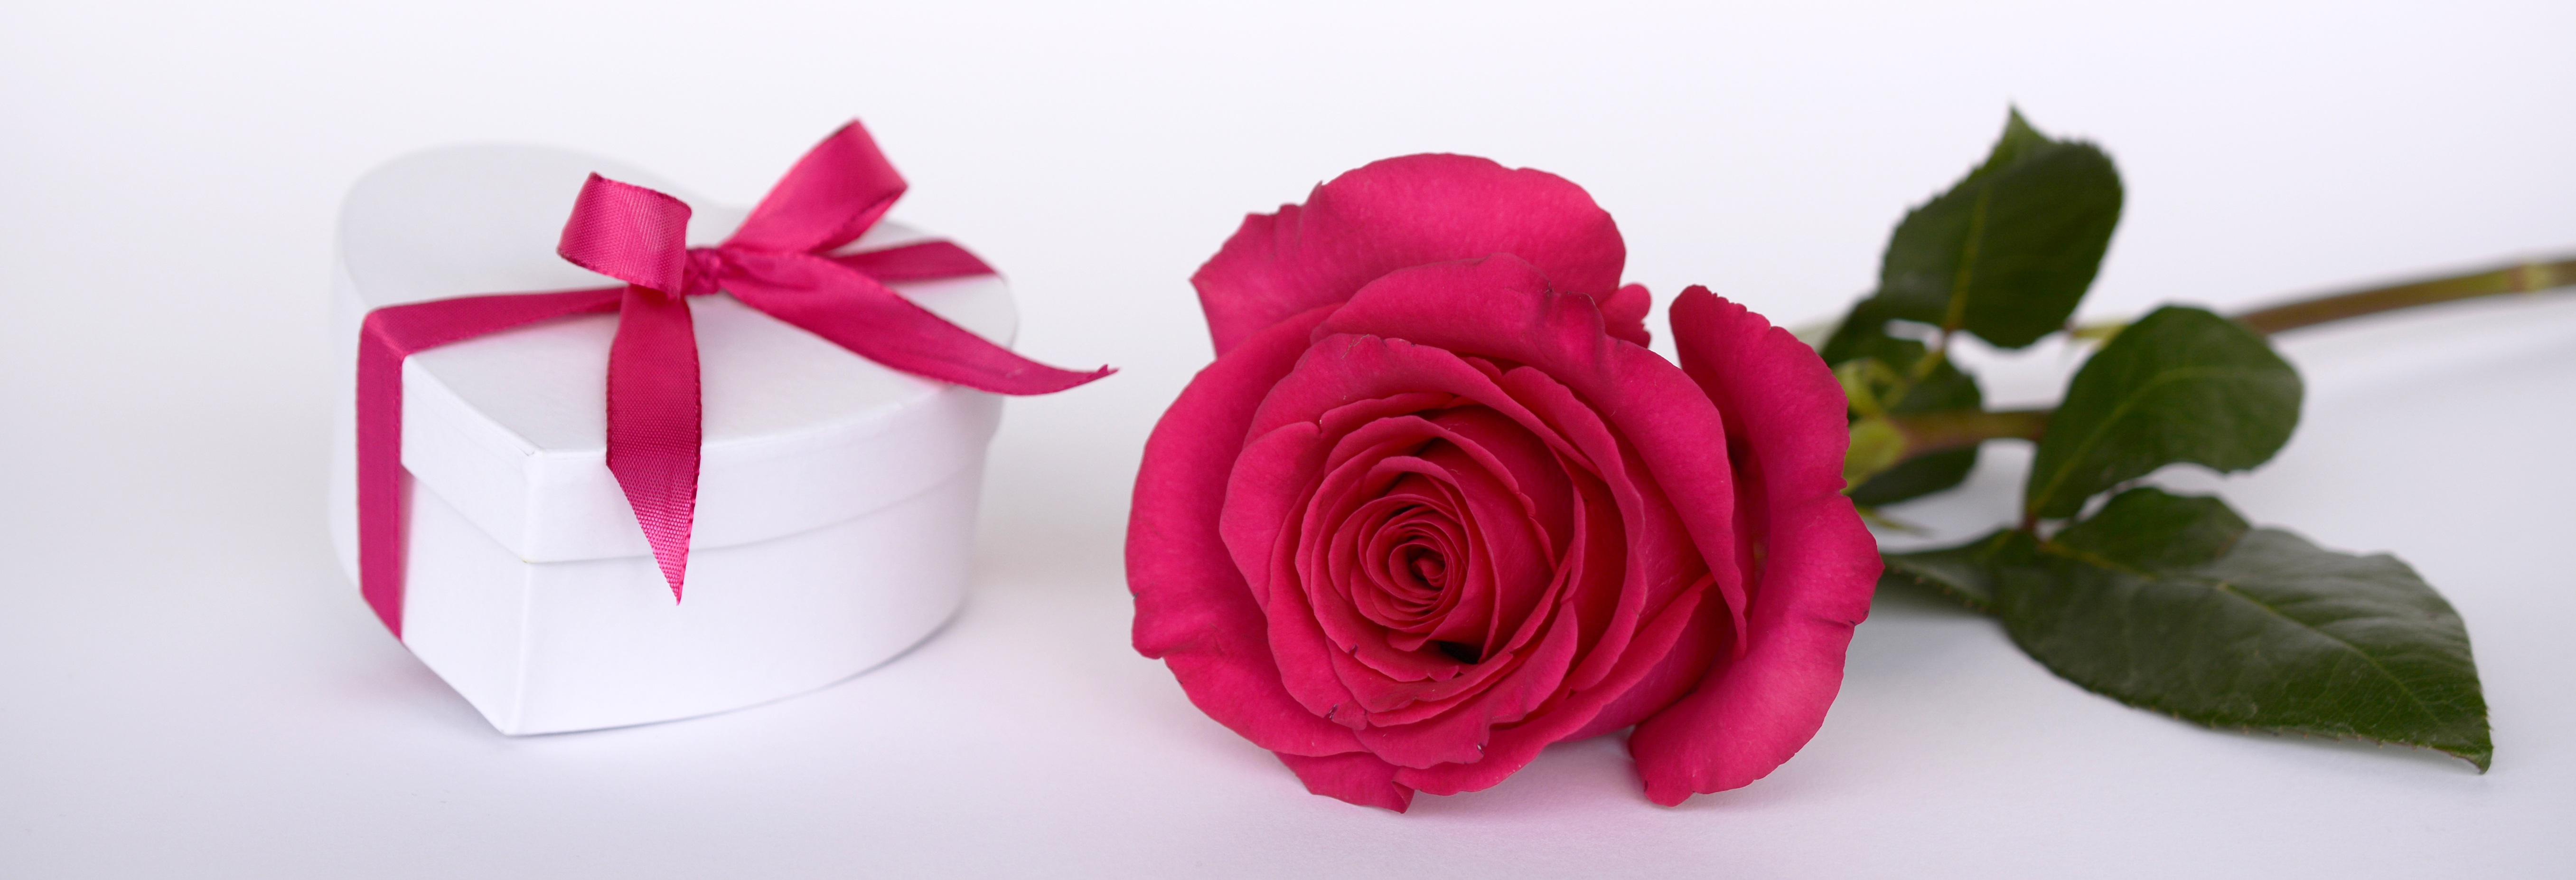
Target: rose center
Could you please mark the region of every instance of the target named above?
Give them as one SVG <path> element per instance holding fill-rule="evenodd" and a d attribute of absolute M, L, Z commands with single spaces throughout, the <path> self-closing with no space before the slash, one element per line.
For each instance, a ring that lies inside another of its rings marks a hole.
<path fill-rule="evenodd" d="M 1453 574 L 1465 575 L 1453 566 L 1448 546 L 1435 529 L 1425 529 L 1392 548 L 1385 569 L 1391 576 L 1390 606 L 1393 616 L 1380 618 L 1381 623 L 1416 634 L 1414 639 L 1421 639 L 1437 628 L 1455 597 L 1449 594 L 1467 587 L 1462 583 L 1453 583 Z M 1425 645 L 1458 662 L 1468 664 L 1479 663 L 1485 653 L 1478 642 L 1432 638 Z M 1429 507 L 1416 507 L 1406 510 L 1399 518 L 1440 518 L 1446 525 L 1455 525 Z"/>
<path fill-rule="evenodd" d="M 1424 585 L 1436 590 L 1446 588 L 1447 561 L 1437 550 L 1416 545 L 1407 547 L 1404 552 L 1406 563 Z"/>

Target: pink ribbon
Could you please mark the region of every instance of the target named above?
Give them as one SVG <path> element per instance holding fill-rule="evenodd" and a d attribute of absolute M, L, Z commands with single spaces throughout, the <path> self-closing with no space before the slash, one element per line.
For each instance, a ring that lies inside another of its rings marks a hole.
<path fill-rule="evenodd" d="M 628 283 L 622 287 L 462 297 L 376 308 L 364 319 L 357 364 L 357 459 L 360 587 L 367 602 L 398 639 L 402 631 L 402 572 L 401 361 L 412 353 L 539 321 L 581 314 L 616 312 L 620 323 L 608 358 L 606 462 L 628 499 L 676 601 L 681 595 L 694 512 L 702 431 L 699 368 L 687 296 L 727 292 L 743 303 L 896 370 L 990 392 L 1023 396 L 1061 391 L 1111 374 L 1109 367 L 1081 374 L 1036 363 L 956 326 L 900 296 L 884 282 L 994 275 L 985 263 L 951 242 L 933 241 L 837 256 L 829 254 L 872 227 L 907 187 L 864 129 L 853 120 L 805 155 L 724 243 L 706 249 L 685 247 L 689 206 L 663 193 L 591 175 L 578 197 L 557 250 L 568 261 Z"/>

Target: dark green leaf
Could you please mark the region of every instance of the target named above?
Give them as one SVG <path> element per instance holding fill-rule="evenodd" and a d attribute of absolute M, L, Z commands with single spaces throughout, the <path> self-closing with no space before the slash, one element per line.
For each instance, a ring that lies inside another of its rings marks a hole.
<path fill-rule="evenodd" d="M 1820 356 L 1828 365 L 1837 365 L 1862 357 L 1883 355 L 1886 351 L 1885 343 L 1906 341 L 1894 339 L 1886 332 L 1887 324 L 1892 318 L 1884 304 L 1872 296 L 1856 302 L 1833 333 L 1818 350 Z M 1908 356 L 1907 363 L 1920 355 L 1923 349 L 1920 343 L 1914 343 L 1913 355 Z"/>
<path fill-rule="evenodd" d="M 2206 496 L 2175 496 L 2149 486 L 2116 495 L 2101 513 L 2058 534 L 2051 546 L 2149 571 L 2168 571 L 2209 564 L 2225 556 L 2252 527 L 2219 498 Z"/>
<path fill-rule="evenodd" d="M 1897 503 L 1950 488 L 1962 483 L 1977 463 L 1979 450 L 1975 446 L 1912 457 L 1863 481 L 1847 493 L 1854 503 L 1866 507 L 1877 507 Z"/>
<path fill-rule="evenodd" d="M 1945 193 L 1909 213 L 1893 233 L 1883 260 L 1878 299 L 1887 316 L 1969 331 L 2002 348 L 2021 348 L 2062 327 L 2094 278 L 2119 217 L 2124 192 L 2115 168 L 2104 152 L 2090 144 L 2049 139 L 2032 128 L 2014 111 L 1987 161 Z"/>
<path fill-rule="evenodd" d="M 2180 497 L 2141 487 L 2116 496 L 2101 512 L 2030 551 L 1996 553 L 1991 559 L 1996 610 L 2017 644 L 2056 673 L 2099 694 L 2205 725 L 2286 732 L 2427 746 L 2487 767 L 2492 753 L 2486 710 L 2463 621 L 2410 567 L 2387 555 L 2360 557 L 2324 550 L 2287 531 L 2252 528 L 2217 499 Z"/>
<path fill-rule="evenodd" d="M 2006 528 L 1955 547 L 1898 554 L 1883 554 L 1884 570 L 1880 584 L 1907 583 L 1927 587 L 1978 611 L 1992 611 L 1995 594 L 1995 561 L 1999 556 L 2019 560 L 2028 558 L 2031 540 L 2026 533 Z"/>
<path fill-rule="evenodd" d="M 2089 497 L 2174 462 L 2192 462 L 2222 471 L 2246 470 L 2270 459 L 2287 440 L 2296 424 L 2303 391 L 2298 374 L 2261 338 L 2237 324 L 2198 308 L 2162 307 L 2121 332 L 2077 372 L 2037 448 L 2025 494 L 2025 510 L 2039 519 L 2075 516 Z"/>

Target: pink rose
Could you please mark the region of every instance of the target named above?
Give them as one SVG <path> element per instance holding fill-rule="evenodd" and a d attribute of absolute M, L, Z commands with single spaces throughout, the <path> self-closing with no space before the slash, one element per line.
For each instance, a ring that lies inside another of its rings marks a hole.
<path fill-rule="evenodd" d="M 1841 391 L 1814 351 L 1741 307 L 1693 287 L 1671 309 L 1680 367 L 1645 349 L 1645 290 L 1617 284 L 1625 252 L 1614 222 L 1580 188 L 1552 175 L 1463 156 L 1421 155 L 1376 162 L 1315 189 L 1307 204 L 1252 217 L 1194 277 L 1219 353 L 1164 415 L 1148 443 L 1136 490 L 1127 554 L 1138 651 L 1165 661 L 1202 711 L 1280 757 L 1315 793 L 1403 811 L 1416 790 L 1445 794 L 1489 788 L 1527 764 L 1547 744 L 1635 728 L 1628 742 L 1649 798 L 1662 804 L 1750 783 L 1786 760 L 1814 734 L 1838 688 L 1845 650 L 1880 568 L 1874 543 L 1840 490 L 1847 427 Z"/>

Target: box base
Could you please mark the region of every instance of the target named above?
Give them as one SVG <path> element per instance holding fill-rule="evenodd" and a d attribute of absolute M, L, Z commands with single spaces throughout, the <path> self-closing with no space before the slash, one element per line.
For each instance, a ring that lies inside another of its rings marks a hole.
<path fill-rule="evenodd" d="M 434 491 L 412 483 L 404 635 L 406 645 L 506 735 L 539 734 L 635 725 L 722 712 L 818 689 L 890 660 L 938 630 L 963 603 L 982 469 L 980 460 L 916 496 L 841 523 L 760 542 L 692 551 L 685 596 L 676 601 L 650 556 L 544 563 L 524 562 L 480 530 Z"/>

